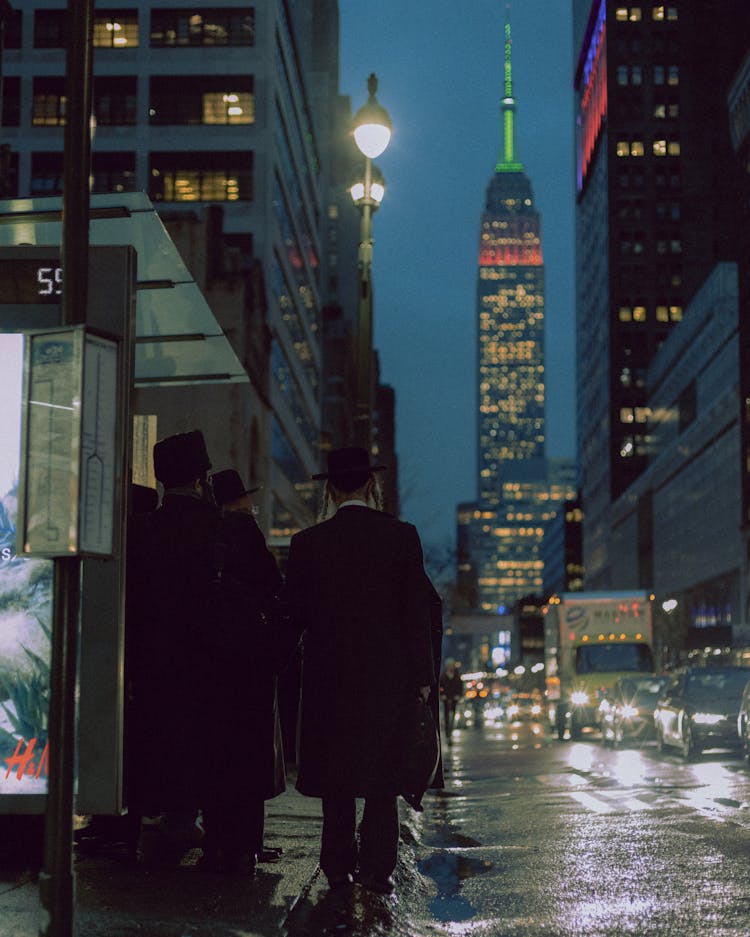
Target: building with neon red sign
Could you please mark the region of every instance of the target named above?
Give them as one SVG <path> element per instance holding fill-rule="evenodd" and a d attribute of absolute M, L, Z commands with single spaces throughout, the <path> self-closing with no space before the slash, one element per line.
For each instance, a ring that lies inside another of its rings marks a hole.
<path fill-rule="evenodd" d="M 645 471 L 653 454 L 653 416 L 649 410 L 648 368 L 715 264 L 736 258 L 738 171 L 731 165 L 726 100 L 728 86 L 747 40 L 747 4 L 738 0 L 725 2 L 574 0 L 577 187 L 576 226 L 577 438 L 584 516 L 584 563 L 587 589 L 611 588 L 619 572 L 612 567 L 612 506 Z M 646 500 L 640 509 L 643 544 L 650 542 L 650 516 Z M 632 588 L 650 587 L 648 564 L 643 564 L 642 581 L 629 583 Z"/>

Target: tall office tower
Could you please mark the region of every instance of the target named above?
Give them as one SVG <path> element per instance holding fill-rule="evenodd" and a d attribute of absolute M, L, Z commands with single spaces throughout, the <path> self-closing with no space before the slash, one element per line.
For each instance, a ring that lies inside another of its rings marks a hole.
<path fill-rule="evenodd" d="M 513 95 L 510 22 L 506 17 L 504 52 L 504 91 L 501 104 L 502 128 L 501 154 L 487 188 L 485 208 L 481 218 L 476 306 L 478 319 L 478 503 L 459 506 L 460 578 L 477 609 L 490 613 L 510 606 L 518 597 L 541 592 L 543 565 L 540 549 L 545 527 L 560 504 L 574 492 L 573 471 L 564 485 L 550 475 L 545 450 L 544 270 L 542 253 L 540 216 L 535 207 L 532 186 L 515 151 L 515 101 Z"/>
<path fill-rule="evenodd" d="M 225 316 L 218 314 L 245 365 L 259 404 L 240 404 L 230 414 L 214 398 L 211 418 L 200 409 L 214 392 L 207 389 L 158 419 L 161 433 L 174 428 L 177 420 L 202 420 L 212 438 L 245 437 L 245 451 L 266 453 L 258 468 L 264 487 L 263 525 L 278 540 L 315 519 L 317 490 L 308 478 L 319 466 L 321 371 L 320 336 L 323 300 L 320 235 L 324 215 L 320 118 L 325 100 L 337 94 L 338 5 L 332 0 L 254 4 L 245 0 L 207 0 L 192 6 L 157 0 L 135 0 L 125 5 L 104 1 L 94 10 L 94 46 L 92 192 L 101 194 L 144 189 L 167 225 L 204 218 L 210 205 L 218 222 L 203 242 L 205 275 L 198 281 L 218 293 Z M 26 197 L 60 194 L 62 184 L 63 126 L 65 122 L 65 54 L 67 10 L 65 0 L 22 0 L 5 33 L 2 140 L 11 150 L 5 195 Z M 168 396 L 154 391 L 147 412 L 156 413 Z M 194 242 L 203 237 L 196 227 Z"/>
<path fill-rule="evenodd" d="M 584 517 L 584 563 L 587 588 L 608 588 L 614 579 L 610 565 L 610 506 L 647 466 L 650 445 L 646 379 L 648 364 L 715 263 L 735 258 L 738 169 L 732 164 L 726 101 L 729 81 L 739 62 L 744 37 L 746 42 L 747 4 L 741 0 L 693 2 L 616 2 L 612 0 L 574 0 L 574 18 L 577 160 L 576 266 L 577 370 L 577 428 Z M 645 537 L 650 527 L 649 505 L 645 501 L 638 517 Z"/>
<path fill-rule="evenodd" d="M 540 216 L 534 205 L 532 186 L 515 154 L 515 101 L 513 97 L 510 21 L 505 23 L 504 95 L 502 101 L 502 152 L 487 188 L 485 208 L 481 218 L 477 291 L 478 335 L 478 443 L 479 501 L 486 505 L 498 505 L 502 497 L 503 480 L 543 481 L 545 474 L 544 283 Z"/>

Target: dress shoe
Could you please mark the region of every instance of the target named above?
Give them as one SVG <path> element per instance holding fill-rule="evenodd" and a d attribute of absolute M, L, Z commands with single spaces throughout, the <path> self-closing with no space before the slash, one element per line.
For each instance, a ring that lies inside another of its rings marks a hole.
<path fill-rule="evenodd" d="M 240 875 L 246 877 L 251 877 L 255 876 L 257 859 L 254 853 L 236 854 L 213 850 L 205 851 L 197 865 L 199 871 L 222 874 Z"/>
<path fill-rule="evenodd" d="M 280 847 L 276 847 L 264 846 L 258 854 L 257 858 L 258 862 L 267 863 L 273 863 L 278 862 L 283 854 L 283 849 Z"/>
<path fill-rule="evenodd" d="M 256 853 L 224 854 L 224 867 L 223 871 L 228 874 L 238 875 L 253 878 L 256 872 L 257 858 Z"/>
<path fill-rule="evenodd" d="M 364 872 L 359 872 L 356 877 L 357 883 L 367 890 L 378 894 L 389 895 L 393 893 L 395 887 L 393 880 L 390 876 L 380 877 Z"/>
<path fill-rule="evenodd" d="M 343 889 L 353 884 L 353 876 L 348 873 L 341 875 L 328 876 L 329 887 L 333 890 Z"/>

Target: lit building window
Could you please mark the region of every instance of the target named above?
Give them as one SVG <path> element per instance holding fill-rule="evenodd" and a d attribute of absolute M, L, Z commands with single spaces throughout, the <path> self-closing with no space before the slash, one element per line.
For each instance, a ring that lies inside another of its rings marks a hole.
<path fill-rule="evenodd" d="M 633 308 L 633 320 L 637 322 L 642 322 L 646 321 L 646 310 L 645 306 L 639 305 Z"/>
<path fill-rule="evenodd" d="M 630 146 L 628 141 L 617 141 L 616 148 L 616 153 L 618 157 L 625 157 L 630 155 Z"/>
<path fill-rule="evenodd" d="M 203 124 L 248 124 L 254 122 L 254 98 L 252 93 L 233 91 L 208 93 L 203 95 Z"/>
<path fill-rule="evenodd" d="M 628 7 L 618 7 L 615 11 L 615 16 L 616 20 L 622 22 L 627 21 L 628 17 Z"/>
<path fill-rule="evenodd" d="M 627 66 L 618 66 L 617 71 L 617 81 L 618 85 L 622 86 L 626 86 L 628 83 L 629 75 L 629 71 Z"/>
<path fill-rule="evenodd" d="M 632 321 L 632 311 L 630 307 L 626 306 L 619 306 L 619 320 L 623 322 L 627 322 Z"/>
<path fill-rule="evenodd" d="M 637 22 L 641 20 L 642 16 L 642 12 L 640 7 L 631 7 L 630 9 L 629 20 L 632 22 Z"/>
<path fill-rule="evenodd" d="M 252 196 L 252 153 L 220 152 L 203 153 L 190 152 L 186 153 L 151 153 L 151 181 L 149 193 L 152 200 L 174 202 L 251 200 Z"/>
<path fill-rule="evenodd" d="M 620 409 L 620 423 L 634 423 L 634 417 L 633 408 L 624 407 Z"/>
<path fill-rule="evenodd" d="M 640 86 L 642 83 L 642 69 L 640 65 L 635 65 L 631 67 L 631 81 L 634 86 Z"/>
<path fill-rule="evenodd" d="M 652 9 L 652 18 L 656 21 L 664 21 L 665 19 L 669 21 L 674 21 L 678 20 L 678 12 L 677 7 L 672 5 L 658 4 Z"/>
<path fill-rule="evenodd" d="M 667 84 L 671 86 L 675 86 L 679 85 L 679 67 L 675 65 L 670 65 L 668 69 L 667 78 Z"/>
<path fill-rule="evenodd" d="M 65 126 L 66 98 L 64 91 L 65 81 L 63 77 L 56 78 L 52 77 L 34 77 L 33 82 L 33 97 L 32 126 Z"/>
<path fill-rule="evenodd" d="M 656 305 L 656 317 L 657 321 L 661 322 L 665 322 L 669 321 L 669 311 L 667 305 Z"/>
<path fill-rule="evenodd" d="M 680 145 L 679 141 L 669 141 L 667 147 L 668 155 L 672 156 L 676 156 L 680 155 Z"/>
<path fill-rule="evenodd" d="M 667 156 L 667 142 L 665 139 L 653 140 L 653 152 L 655 156 Z"/>
<path fill-rule="evenodd" d="M 683 310 L 681 306 L 677 305 L 669 306 L 670 318 L 673 321 L 681 321 L 683 317 Z"/>
<path fill-rule="evenodd" d="M 238 8 L 168 9 L 151 9 L 151 47 L 227 46 L 254 45 L 254 8 Z"/>
<path fill-rule="evenodd" d="M 642 141 L 632 141 L 630 147 L 630 151 L 632 156 L 643 156 L 645 152 L 644 145 Z"/>
<path fill-rule="evenodd" d="M 664 66 L 660 65 L 655 65 L 653 69 L 653 83 L 660 86 L 665 84 L 665 70 Z"/>
<path fill-rule="evenodd" d="M 635 422 L 639 423 L 643 423 L 647 422 L 649 418 L 651 413 L 650 408 L 646 407 L 635 407 L 634 410 L 634 414 Z"/>
<path fill-rule="evenodd" d="M 93 43 L 94 48 L 134 48 L 138 46 L 138 15 L 136 10 L 108 10 L 94 12 Z"/>
<path fill-rule="evenodd" d="M 624 438 L 621 444 L 620 453 L 621 457 L 632 457 L 634 454 L 634 446 L 632 438 Z"/>

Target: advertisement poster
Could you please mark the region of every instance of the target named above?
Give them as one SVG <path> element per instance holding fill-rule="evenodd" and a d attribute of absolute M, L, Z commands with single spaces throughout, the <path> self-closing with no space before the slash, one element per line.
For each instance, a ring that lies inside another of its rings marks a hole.
<path fill-rule="evenodd" d="M 0 501 L 0 795 L 46 794 L 48 762 L 47 741 L 52 580 L 53 565 L 51 560 L 23 558 L 16 556 L 16 519 L 21 437 L 23 349 L 23 335 L 0 333 Z"/>

